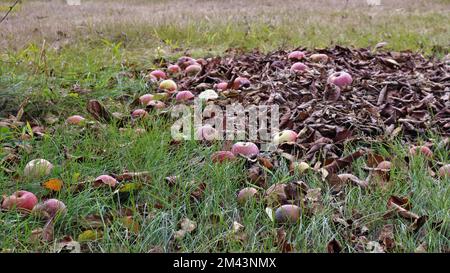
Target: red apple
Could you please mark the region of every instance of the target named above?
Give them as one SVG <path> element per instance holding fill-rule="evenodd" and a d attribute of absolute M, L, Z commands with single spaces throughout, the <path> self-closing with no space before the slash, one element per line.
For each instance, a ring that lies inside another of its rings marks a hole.
<path fill-rule="evenodd" d="M 107 185 L 111 187 L 115 187 L 117 184 L 118 183 L 116 179 L 108 175 L 101 175 L 94 180 L 95 184 L 99 185 L 103 184 Z"/>
<path fill-rule="evenodd" d="M 226 82 L 221 82 L 217 84 L 216 83 L 215 87 L 217 90 L 222 91 L 227 89 L 228 87 L 228 83 Z"/>
<path fill-rule="evenodd" d="M 85 120 L 85 118 L 80 115 L 74 115 L 69 117 L 68 117 L 66 121 L 68 124 L 75 125 L 81 125 Z"/>
<path fill-rule="evenodd" d="M 236 158 L 234 154 L 232 152 L 228 151 L 217 151 L 211 155 L 211 158 L 212 162 L 217 163 L 221 163 L 225 161 L 230 161 L 235 159 Z"/>
<path fill-rule="evenodd" d="M 151 101 L 153 100 L 153 95 L 151 94 L 143 94 L 145 95 L 140 96 L 139 100 L 141 104 L 146 105 Z"/>
<path fill-rule="evenodd" d="M 310 57 L 311 61 L 317 63 L 327 63 L 328 61 L 328 56 L 325 54 L 312 54 Z"/>
<path fill-rule="evenodd" d="M 175 92 L 177 90 L 177 86 L 175 82 L 172 80 L 165 80 L 160 83 L 159 88 L 168 92 Z"/>
<path fill-rule="evenodd" d="M 290 53 L 289 52 L 288 59 L 296 60 L 300 60 L 304 58 L 305 58 L 305 54 L 301 51 L 294 51 Z"/>
<path fill-rule="evenodd" d="M 244 77 L 238 77 L 234 80 L 233 85 L 233 89 L 246 88 L 250 87 L 250 83 L 251 84 L 248 78 Z"/>
<path fill-rule="evenodd" d="M 146 111 L 143 109 L 138 109 L 134 110 L 131 114 L 132 118 L 134 118 L 134 119 L 146 117 L 148 115 L 147 111 Z"/>
<path fill-rule="evenodd" d="M 21 190 L 23 191 L 18 191 L 7 197 L 3 200 L 2 205 L 1 205 L 3 209 L 11 209 L 15 208 L 24 210 L 31 211 L 36 204 L 38 203 L 38 199 L 37 198 L 33 193 L 26 191 Z"/>
<path fill-rule="evenodd" d="M 423 155 L 426 157 L 431 158 L 433 155 L 433 151 L 432 153 L 431 149 L 426 146 L 413 146 L 412 148 L 411 146 L 409 153 L 413 156 L 417 155 L 418 151 Z"/>
<path fill-rule="evenodd" d="M 42 203 L 38 204 L 33 208 L 32 213 L 38 215 L 42 215 L 42 213 L 45 217 L 47 213 L 48 217 L 53 217 L 59 214 L 61 215 L 66 214 L 67 210 L 66 205 L 61 201 L 57 199 L 48 199 Z"/>
<path fill-rule="evenodd" d="M 290 71 L 296 73 L 300 73 L 305 71 L 308 70 L 308 66 L 307 66 L 304 64 L 300 62 L 295 62 L 297 63 L 294 63 L 291 67 Z"/>
<path fill-rule="evenodd" d="M 257 189 L 251 187 L 247 187 L 239 191 L 237 198 L 238 203 L 242 205 L 244 204 L 251 199 L 255 197 L 255 196 L 258 192 Z"/>
<path fill-rule="evenodd" d="M 201 65 L 196 63 L 197 64 L 192 64 L 187 67 L 186 67 L 185 71 L 188 76 L 194 76 L 201 72 L 202 68 Z"/>
<path fill-rule="evenodd" d="M 205 140 L 210 141 L 218 139 L 219 135 L 218 136 L 218 131 L 210 125 L 209 124 L 205 124 L 197 129 L 195 134 L 196 140 Z"/>
<path fill-rule="evenodd" d="M 233 154 L 238 155 L 242 155 L 247 157 L 251 157 L 255 156 L 259 154 L 259 150 L 255 143 L 249 142 L 238 142 L 233 145 L 231 150 Z"/>
<path fill-rule="evenodd" d="M 444 177 L 446 176 L 450 177 L 450 164 L 447 164 L 445 165 L 441 167 L 440 167 L 439 171 L 439 175 L 440 177 Z"/>
<path fill-rule="evenodd" d="M 169 65 L 167 69 L 170 74 L 177 74 L 181 72 L 181 68 L 178 65 L 174 64 L 175 65 Z"/>
<path fill-rule="evenodd" d="M 24 174 L 26 177 L 33 178 L 38 178 L 49 175 L 52 169 L 53 169 L 53 165 L 48 161 L 44 159 L 34 159 L 36 160 L 32 160 L 28 163 L 27 164 L 24 169 Z"/>
<path fill-rule="evenodd" d="M 195 97 L 192 92 L 188 91 L 181 91 L 177 93 L 176 98 L 177 101 L 187 101 L 193 99 Z"/>
<path fill-rule="evenodd" d="M 352 79 L 351 75 L 346 72 L 340 71 L 342 72 L 336 72 L 330 75 L 328 79 L 328 83 L 331 84 L 333 84 L 339 87 L 339 88 L 343 88 L 351 84 L 352 83 Z"/>
<path fill-rule="evenodd" d="M 152 76 L 159 80 L 160 79 L 164 79 L 166 78 L 166 74 L 163 71 L 159 70 L 155 70 L 151 72 L 150 75 L 151 76 Z"/>
<path fill-rule="evenodd" d="M 297 133 L 291 130 L 284 130 L 274 135 L 273 142 L 275 145 L 279 145 L 285 143 L 291 143 L 296 141 L 297 137 Z"/>

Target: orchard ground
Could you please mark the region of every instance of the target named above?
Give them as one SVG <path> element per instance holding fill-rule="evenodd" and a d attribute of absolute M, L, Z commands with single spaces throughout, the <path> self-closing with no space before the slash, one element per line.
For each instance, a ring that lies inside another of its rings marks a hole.
<path fill-rule="evenodd" d="M 64 120 L 70 115 L 81 114 L 92 119 L 86 111 L 86 103 L 93 98 L 108 104 L 112 111 L 131 112 L 120 101 L 125 94 L 134 97 L 147 93 L 146 82 L 143 77 L 122 77 L 127 73 L 161 68 L 154 61 L 164 57 L 174 61 L 183 54 L 202 58 L 224 54 L 227 48 L 271 50 L 279 48 L 288 49 L 304 46 L 310 49 L 335 46 L 372 47 L 380 42 L 387 42 L 386 50 L 410 50 L 439 58 L 448 54 L 449 17 L 450 1 L 381 1 L 381 6 L 368 6 L 366 1 L 282 1 L 220 1 L 125 1 L 81 1 L 81 6 L 67 6 L 64 1 L 25 1 L 15 8 L 7 19 L 1 23 L 0 116 L 15 115 L 23 104 L 25 118 L 40 120 L 50 114 L 60 119 L 44 137 L 20 138 L 30 131 L 26 125 L 18 128 L 0 128 L 1 145 L 18 147 L 19 161 L 12 167 L 1 160 L 0 191 L 4 195 L 22 189 L 34 192 L 41 198 L 49 193 L 40 185 L 48 178 L 60 178 L 64 183 L 64 189 L 53 195 L 67 205 L 68 213 L 55 221 L 54 242 L 32 242 L 33 231 L 44 226 L 36 217 L 25 217 L 14 211 L 0 212 L 0 250 L 19 252 L 55 251 L 57 243 L 66 235 L 82 242 L 83 251 L 112 252 L 182 251 L 187 252 L 231 251 L 272 252 L 280 251 L 277 227 L 266 214 L 264 202 L 254 201 L 241 206 L 237 204 L 236 193 L 239 189 L 252 185 L 247 178 L 244 160 L 220 165 L 208 163 L 210 155 L 221 148 L 220 142 L 210 147 L 195 141 L 188 141 L 174 149 L 171 145 L 170 120 L 152 115 L 144 123 L 147 132 L 138 136 L 131 127 L 123 130 L 109 124 L 93 130 L 84 130 L 64 125 Z M 363 215 L 358 221 L 359 227 L 368 227 L 368 241 L 378 241 L 381 228 L 387 224 L 394 224 L 395 252 L 412 252 L 417 249 L 432 252 L 448 251 L 450 243 L 449 236 L 450 187 L 448 178 L 440 180 L 430 175 L 427 161 L 419 156 L 406 163 L 409 168 L 395 168 L 390 172 L 392 186 L 387 191 L 380 189 L 367 193 L 356 187 L 347 188 L 342 214 L 348 220 L 357 212 Z M 286 238 L 297 252 L 324 252 L 332 238 L 339 242 L 344 252 L 358 251 L 343 237 L 344 231 L 332 222 L 335 211 L 329 187 L 315 174 L 291 174 L 286 163 L 268 174 L 268 185 L 302 179 L 312 188 L 322 188 L 323 210 L 311 216 L 304 216 L 298 224 L 285 226 Z M 69 189 L 82 181 L 89 181 L 104 173 L 120 174 L 126 171 L 150 171 L 151 181 L 123 201 L 113 192 L 86 187 L 76 194 Z M 387 200 L 393 195 L 409 197 L 415 213 L 428 216 L 428 220 L 418 233 L 409 231 L 410 222 L 400 218 L 384 218 Z M 26 179 L 23 175 L 25 164 L 34 158 L 44 158 L 56 165 L 51 175 L 41 180 Z M 399 139 L 372 147 L 377 153 L 402 159 L 407 156 L 409 147 L 403 147 Z M 180 222 L 186 218 L 196 222 L 196 228 L 181 239 L 174 239 Z M 352 173 L 363 179 L 368 175 L 363 169 L 365 162 L 361 159 L 352 164 Z M 441 146 L 433 151 L 438 161 L 448 163 L 450 159 L 447 148 Z M 192 201 L 191 195 L 203 182 L 207 185 L 200 201 Z M 437 148 L 442 140 L 438 135 L 427 135 L 421 141 L 432 141 Z M 85 230 L 93 230 L 93 215 L 96 222 L 97 236 L 86 236 Z M 4 13 L 12 2 L 0 1 L 0 12 Z M 170 186 L 165 177 L 177 176 L 176 186 Z M 245 227 L 236 234 L 233 230 L 234 221 Z M 126 207 L 132 223 L 123 220 Z M 1 159 L 9 155 L 2 147 Z M 73 92 L 74 87 L 87 92 Z M 356 147 L 346 147 L 349 154 Z"/>

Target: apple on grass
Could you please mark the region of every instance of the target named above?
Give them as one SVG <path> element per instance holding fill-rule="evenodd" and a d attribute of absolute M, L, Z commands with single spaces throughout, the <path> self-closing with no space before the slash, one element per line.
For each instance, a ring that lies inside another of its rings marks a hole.
<path fill-rule="evenodd" d="M 40 178 L 49 175 L 53 168 L 53 165 L 48 161 L 44 159 L 35 159 L 27 163 L 24 169 L 24 176 L 28 177 L 29 178 Z"/>
<path fill-rule="evenodd" d="M 293 60 L 300 60 L 304 58 L 305 58 L 305 54 L 301 51 L 294 51 L 288 54 L 288 59 Z"/>
<path fill-rule="evenodd" d="M 172 93 L 176 91 L 177 90 L 177 86 L 175 82 L 174 81 L 169 79 L 170 80 L 165 80 L 160 83 L 159 88 L 166 91 L 167 92 Z"/>
<path fill-rule="evenodd" d="M 259 150 L 255 143 L 249 142 L 236 142 L 232 147 L 231 152 L 235 155 L 241 155 L 247 157 L 251 157 L 256 156 L 259 154 Z"/>
<path fill-rule="evenodd" d="M 38 202 L 38 200 L 36 196 L 32 193 L 27 191 L 22 190 L 20 191 L 14 192 L 11 196 L 5 197 L 1 205 L 2 208 L 10 210 L 16 208 L 21 210 L 30 211 L 31 211 Z"/>
<path fill-rule="evenodd" d="M 285 143 L 292 143 L 296 141 L 298 135 L 297 134 L 297 133 L 291 130 L 284 130 L 280 132 L 275 134 L 273 138 L 273 142 L 275 145 L 279 145 Z"/>
<path fill-rule="evenodd" d="M 69 117 L 68 117 L 66 121 L 68 123 L 66 124 L 75 125 L 82 125 L 84 123 L 85 119 L 83 116 L 79 115 L 74 115 Z"/>
<path fill-rule="evenodd" d="M 160 79 L 165 79 L 166 77 L 166 76 L 165 72 L 164 72 L 160 70 L 155 70 L 151 72 L 150 75 L 150 76 L 155 78 L 159 80 Z"/>

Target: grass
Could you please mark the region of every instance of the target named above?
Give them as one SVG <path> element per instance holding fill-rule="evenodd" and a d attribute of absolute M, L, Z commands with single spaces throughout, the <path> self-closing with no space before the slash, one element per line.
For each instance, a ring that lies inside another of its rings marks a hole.
<path fill-rule="evenodd" d="M 360 13 L 327 7 L 320 0 L 316 5 L 305 1 L 286 1 L 285 5 L 276 5 L 271 1 L 263 1 L 256 7 L 245 2 L 219 3 L 207 19 L 206 8 L 214 5 L 209 1 L 202 2 L 202 8 L 177 10 L 182 3 L 174 0 L 166 12 L 164 1 L 136 2 L 137 6 L 125 5 L 119 1 L 109 4 L 103 1 L 83 2 L 82 10 L 70 9 L 68 24 L 64 24 L 53 10 L 69 11 L 63 4 L 32 1 L 23 4 L 6 23 L 2 36 L 0 61 L 0 117 L 17 113 L 19 103 L 27 101 L 25 116 L 32 121 L 51 113 L 61 119 L 42 140 L 36 138 L 20 142 L 18 138 L 26 128 L 0 129 L 1 145 L 19 143 L 32 145 L 31 151 L 19 149 L 20 160 L 11 175 L 0 170 L 0 190 L 5 194 L 21 189 L 37 192 L 39 197 L 48 193 L 39 185 L 46 179 L 26 180 L 22 174 L 25 164 L 31 159 L 46 158 L 57 166 L 49 177 L 59 177 L 66 185 L 56 196 L 67 204 L 69 213 L 56 221 L 55 238 L 59 240 L 66 234 L 76 238 L 90 226 L 81 223 L 89 214 L 102 216 L 102 239 L 83 243 L 84 251 L 107 252 L 147 252 L 157 247 L 164 251 L 203 252 L 278 252 L 276 227 L 266 214 L 263 202 L 250 202 L 243 207 L 236 204 L 236 191 L 249 185 L 242 161 L 219 166 L 208 163 L 209 155 L 220 148 L 220 144 L 207 147 L 196 142 L 188 142 L 175 149 L 169 146 L 171 120 L 154 116 L 142 125 L 148 132 L 137 136 L 130 127 L 122 133 L 114 125 L 84 130 L 67 127 L 63 121 L 68 115 L 80 113 L 88 117 L 84 106 L 89 99 L 99 99 L 115 111 L 128 112 L 128 108 L 117 101 L 124 93 L 136 97 L 147 92 L 144 80 L 139 76 L 133 79 L 119 76 L 123 72 L 132 72 L 157 68 L 152 61 L 163 56 L 173 60 L 187 52 L 196 57 L 220 54 L 229 47 L 270 50 L 280 47 L 325 47 L 335 44 L 365 47 L 386 40 L 392 50 L 413 50 L 440 57 L 448 52 L 448 1 L 418 1 L 386 3 L 384 7 L 369 8 L 350 0 L 350 6 Z M 425 159 L 418 157 L 408 163 L 402 160 L 407 153 L 400 140 L 384 145 L 373 145 L 379 153 L 398 157 L 398 164 L 391 172 L 391 187 L 386 190 L 376 189 L 369 193 L 355 187 L 347 187 L 345 198 L 341 202 L 344 216 L 350 218 L 356 212 L 364 214 L 357 224 L 369 228 L 368 239 L 376 241 L 383 224 L 395 224 L 395 252 L 413 252 L 422 241 L 427 243 L 429 252 L 449 251 L 450 181 L 429 176 Z M 357 251 L 342 238 L 343 231 L 332 223 L 332 216 L 338 205 L 330 194 L 328 186 L 315 174 L 291 175 L 285 162 L 269 176 L 269 185 L 283 181 L 303 180 L 312 188 L 322 188 L 323 209 L 312 217 L 304 216 L 299 223 L 286 228 L 287 236 L 298 252 L 324 252 L 328 241 L 335 237 L 347 252 Z M 23 217 L 15 212 L 0 212 L 0 251 L 35 252 L 53 251 L 56 243 L 31 243 L 30 237 L 33 230 L 43 226 L 42 222 L 32 217 Z M 153 181 L 124 201 L 111 191 L 88 188 L 75 195 L 68 187 L 104 173 L 120 173 L 124 171 L 150 171 Z M 409 222 L 402 219 L 383 219 L 387 201 L 390 195 L 410 196 L 414 212 L 420 215 L 427 214 L 430 218 L 418 234 L 408 231 Z M 146 204 L 144 212 L 132 209 L 135 221 L 139 223 L 139 232 L 135 234 L 121 222 L 118 210 Z M 180 241 L 171 240 L 180 220 L 186 217 L 197 222 L 197 229 Z M 236 239 L 232 231 L 233 221 L 242 223 L 247 240 L 243 243 Z M 200 202 L 191 202 L 190 193 L 203 181 L 207 186 Z M 367 174 L 362 168 L 364 161 L 359 159 L 352 167 L 352 173 L 364 179 Z M 448 150 L 434 150 L 437 161 L 449 163 Z M 64 146 L 74 155 L 86 158 L 83 162 L 64 159 Z M 85 95 L 78 95 L 70 91 L 74 83 L 92 91 Z M 91 19 L 94 13 L 105 6 L 112 10 L 96 20 Z M 178 185 L 171 187 L 166 183 L 165 177 L 179 175 Z M 441 231 L 436 230 L 432 224 L 443 220 Z M 105 216 L 111 212 L 115 220 L 108 224 Z M 171 14 L 174 21 L 169 23 L 164 12 Z M 65 34 L 58 38 L 55 25 Z M 31 31 L 36 24 L 41 31 Z M 7 155 L 0 149 L 0 159 Z M 35 16 L 52 16 L 42 20 Z M 81 13 L 87 16 L 79 22 Z M 441 138 L 433 136 L 437 144 Z M 146 16 L 153 10 L 154 17 Z M 349 152 L 357 147 L 347 147 Z"/>

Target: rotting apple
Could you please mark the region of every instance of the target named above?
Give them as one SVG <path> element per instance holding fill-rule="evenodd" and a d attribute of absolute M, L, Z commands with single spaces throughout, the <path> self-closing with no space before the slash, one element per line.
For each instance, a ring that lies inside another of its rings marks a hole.
<path fill-rule="evenodd" d="M 189 91 L 181 91 L 176 94 L 176 100 L 179 101 L 186 101 L 191 100 L 195 97 L 193 93 Z"/>
<path fill-rule="evenodd" d="M 414 156 L 417 155 L 418 152 L 426 157 L 431 158 L 433 155 L 433 153 L 429 147 L 425 146 L 414 146 L 409 149 L 410 155 Z"/>
<path fill-rule="evenodd" d="M 142 105 L 146 105 L 151 101 L 152 101 L 154 96 L 151 94 L 145 94 L 141 96 L 140 95 L 139 100 Z"/>
<path fill-rule="evenodd" d="M 74 115 L 69 117 L 68 117 L 66 121 L 68 123 L 66 124 L 75 125 L 80 125 L 84 123 L 85 119 L 85 118 L 80 115 Z"/>
<path fill-rule="evenodd" d="M 159 80 L 161 79 L 165 79 L 166 77 L 166 76 L 165 72 L 164 72 L 160 70 L 155 70 L 151 72 L 150 75 L 151 76 L 152 76 Z"/>
<path fill-rule="evenodd" d="M 258 190 L 252 187 L 246 187 L 248 188 L 241 189 L 238 194 L 237 199 L 238 203 L 241 205 L 245 204 L 246 202 L 255 197 L 258 192 Z"/>
<path fill-rule="evenodd" d="M 205 124 L 197 129 L 195 134 L 196 140 L 205 140 L 210 141 L 218 139 L 219 135 L 218 131 L 210 125 L 209 124 Z"/>
<path fill-rule="evenodd" d="M 32 214 L 48 217 L 54 217 L 58 215 L 62 215 L 66 214 L 67 210 L 66 205 L 61 201 L 57 199 L 49 199 L 40 204 L 35 205 L 32 211 Z"/>
<path fill-rule="evenodd" d="M 169 65 L 167 69 L 170 74 L 177 74 L 181 72 L 181 70 L 180 66 L 176 64 L 171 64 L 173 65 Z"/>
<path fill-rule="evenodd" d="M 27 163 L 24 169 L 24 175 L 29 178 L 38 178 L 43 177 L 49 175 L 53 168 L 53 165 L 48 161 L 44 159 L 35 159 Z"/>
<path fill-rule="evenodd" d="M 326 54 L 313 54 L 310 56 L 310 60 L 313 62 L 318 63 L 327 63 L 329 58 L 328 57 Z"/>
<path fill-rule="evenodd" d="M 301 208 L 295 205 L 283 205 L 277 209 L 275 213 L 275 220 L 276 222 L 281 224 L 286 223 L 295 223 L 299 221 L 301 214 Z"/>
<path fill-rule="evenodd" d="M 166 106 L 167 105 L 163 102 L 158 100 L 154 100 L 150 101 L 147 105 L 147 108 L 164 109 Z"/>
<path fill-rule="evenodd" d="M 201 65 L 196 63 L 197 64 L 192 64 L 187 67 L 186 67 L 185 71 L 188 76 L 194 76 L 200 73 L 202 69 L 202 67 Z"/>
<path fill-rule="evenodd" d="M 236 158 L 234 154 L 232 152 L 228 151 L 217 151 L 211 155 L 211 158 L 212 162 L 217 163 L 221 163 L 225 161 L 230 161 L 235 159 Z"/>
<path fill-rule="evenodd" d="M 134 119 L 146 117 L 148 114 L 146 110 L 142 109 L 138 109 L 134 110 L 131 114 L 132 118 L 134 118 Z"/>
<path fill-rule="evenodd" d="M 304 58 L 305 58 L 305 56 L 304 52 L 300 51 L 294 51 L 288 54 L 288 59 L 295 60 L 300 60 Z"/>
<path fill-rule="evenodd" d="M 38 202 L 38 200 L 36 196 L 32 193 L 27 191 L 22 190 L 20 191 L 14 192 L 11 196 L 5 197 L 1 205 L 2 208 L 10 210 L 15 208 L 25 210 L 30 212 L 33 208 Z"/>
<path fill-rule="evenodd" d="M 273 138 L 273 144 L 278 145 L 285 143 L 292 143 L 296 141 L 297 137 L 297 133 L 291 130 L 284 130 L 280 132 L 275 134 Z"/>
<path fill-rule="evenodd" d="M 165 80 L 160 83 L 159 88 L 168 92 L 175 92 L 177 90 L 177 86 L 175 82 L 173 80 L 167 79 L 169 80 Z"/>
<path fill-rule="evenodd" d="M 308 70 L 308 65 L 307 67 L 304 63 L 298 62 L 295 63 L 291 66 L 290 71 L 294 73 L 300 73 Z"/>
<path fill-rule="evenodd" d="M 243 88 L 247 88 L 250 87 L 251 83 L 249 79 L 245 77 L 240 77 L 239 75 L 233 82 L 232 88 L 235 89 Z"/>
<path fill-rule="evenodd" d="M 352 79 L 351 75 L 346 72 L 342 71 L 338 72 L 336 72 L 330 75 L 328 79 L 328 83 L 331 84 L 338 86 L 339 88 L 343 88 L 351 84 L 353 80 Z"/>
<path fill-rule="evenodd" d="M 241 155 L 247 157 L 253 157 L 259 154 L 259 150 L 255 143 L 249 142 L 236 142 L 232 147 L 231 152 L 235 155 Z"/>
<path fill-rule="evenodd" d="M 115 187 L 117 184 L 118 183 L 116 179 L 109 175 L 99 175 L 94 181 L 94 183 L 98 186 L 102 184 L 103 184 L 107 185 L 111 187 Z"/>
<path fill-rule="evenodd" d="M 195 59 L 194 59 L 190 57 L 184 56 L 178 59 L 177 63 L 181 69 L 184 69 L 190 65 L 197 63 Z"/>
<path fill-rule="evenodd" d="M 222 91 L 226 90 L 228 87 L 228 83 L 226 82 L 221 82 L 217 84 L 216 83 L 215 87 L 217 90 Z"/>
<path fill-rule="evenodd" d="M 439 168 L 439 172 L 438 172 L 440 177 L 450 177 L 450 164 L 445 164 L 447 165 L 444 165 Z"/>

